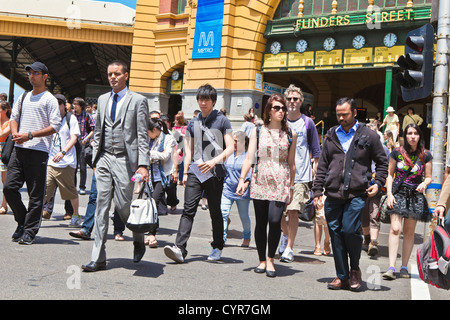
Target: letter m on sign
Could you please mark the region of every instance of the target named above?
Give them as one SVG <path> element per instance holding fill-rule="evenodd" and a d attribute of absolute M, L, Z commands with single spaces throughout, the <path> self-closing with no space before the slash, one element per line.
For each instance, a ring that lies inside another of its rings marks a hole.
<path fill-rule="evenodd" d="M 201 32 L 200 34 L 198 46 L 201 47 L 203 46 L 204 47 L 214 46 L 214 33 L 213 31 L 209 31 L 207 38 L 206 36 L 206 32 Z"/>
<path fill-rule="evenodd" d="M 198 0 L 195 30 L 194 39 L 194 43 L 192 53 L 192 59 L 197 59 L 220 58 L 221 50 L 221 43 L 223 23 L 224 0 Z"/>

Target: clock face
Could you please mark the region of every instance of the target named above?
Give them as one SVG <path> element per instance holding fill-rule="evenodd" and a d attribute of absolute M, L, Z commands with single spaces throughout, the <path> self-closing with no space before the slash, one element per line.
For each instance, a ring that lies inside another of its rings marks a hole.
<path fill-rule="evenodd" d="M 270 47 L 270 52 L 275 55 L 279 53 L 281 49 L 281 44 L 277 41 L 276 41 L 272 43 Z"/>
<path fill-rule="evenodd" d="M 366 41 L 364 37 L 365 36 L 360 35 L 356 35 L 358 36 L 355 36 L 352 42 L 354 48 L 357 49 L 362 49 L 360 48 L 364 47 Z"/>
<path fill-rule="evenodd" d="M 300 53 L 301 53 L 305 52 L 308 46 L 308 45 L 306 40 L 299 40 L 296 45 L 296 50 Z"/>
<path fill-rule="evenodd" d="M 393 33 L 389 33 L 385 35 L 384 39 L 384 43 L 386 47 L 392 47 L 396 44 L 397 40 L 397 36 Z"/>
<path fill-rule="evenodd" d="M 326 38 L 323 44 L 323 48 L 327 51 L 330 51 L 334 49 L 336 45 L 336 43 L 334 39 L 330 37 L 328 38 Z"/>
<path fill-rule="evenodd" d="M 175 71 L 173 71 L 172 75 L 172 79 L 176 81 L 177 80 L 179 79 L 179 73 L 176 69 Z"/>

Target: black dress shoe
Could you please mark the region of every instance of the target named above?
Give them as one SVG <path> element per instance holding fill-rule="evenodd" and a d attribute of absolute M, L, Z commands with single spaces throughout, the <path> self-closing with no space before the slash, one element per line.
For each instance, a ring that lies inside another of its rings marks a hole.
<path fill-rule="evenodd" d="M 84 272 L 94 272 L 102 270 L 106 270 L 106 262 L 100 263 L 96 263 L 93 261 L 90 262 L 90 263 L 86 265 L 82 265 L 81 269 L 82 268 Z"/>
<path fill-rule="evenodd" d="M 146 250 L 145 245 L 143 242 L 135 242 L 137 241 L 133 242 L 134 248 L 134 255 L 133 262 L 136 263 L 140 262 L 145 253 Z"/>
<path fill-rule="evenodd" d="M 24 227 L 21 225 L 19 225 L 16 229 L 12 236 L 12 241 L 16 242 L 19 241 L 19 240 L 22 236 L 24 232 Z"/>

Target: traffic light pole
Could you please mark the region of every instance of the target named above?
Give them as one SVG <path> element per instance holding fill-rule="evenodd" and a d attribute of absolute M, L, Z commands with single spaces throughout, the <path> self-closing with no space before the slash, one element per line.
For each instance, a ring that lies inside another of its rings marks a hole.
<path fill-rule="evenodd" d="M 445 160 L 444 147 L 446 130 L 448 103 L 449 77 L 448 57 L 449 51 L 448 41 L 450 34 L 450 1 L 440 1 L 439 8 L 439 13 L 437 33 L 437 42 L 436 61 L 434 85 L 433 95 L 432 116 L 432 131 L 430 145 L 431 152 L 433 156 L 432 183 L 427 190 L 427 197 L 430 208 L 434 210 L 438 200 L 442 184 L 445 167 Z"/>

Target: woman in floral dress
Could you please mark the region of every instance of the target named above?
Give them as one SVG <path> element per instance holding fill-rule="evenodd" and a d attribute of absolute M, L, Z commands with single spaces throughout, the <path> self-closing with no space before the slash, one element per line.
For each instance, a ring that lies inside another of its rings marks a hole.
<path fill-rule="evenodd" d="M 255 153 L 257 157 L 256 164 L 253 170 L 251 181 L 250 196 L 253 200 L 255 215 L 255 240 L 260 263 L 254 270 L 257 273 L 264 273 L 271 278 L 276 276 L 274 261 L 275 252 L 279 242 L 281 233 L 281 218 L 285 207 L 292 199 L 295 171 L 295 147 L 290 149 L 291 145 L 296 145 L 296 135 L 295 131 L 290 132 L 287 123 L 287 106 L 284 97 L 278 94 L 270 95 L 264 111 L 264 125 L 254 128 L 251 135 L 249 149 L 241 173 L 236 193 L 241 196 L 246 190 L 245 178 L 253 163 Z M 267 224 L 270 228 L 267 234 Z"/>

